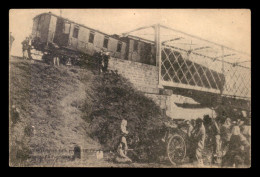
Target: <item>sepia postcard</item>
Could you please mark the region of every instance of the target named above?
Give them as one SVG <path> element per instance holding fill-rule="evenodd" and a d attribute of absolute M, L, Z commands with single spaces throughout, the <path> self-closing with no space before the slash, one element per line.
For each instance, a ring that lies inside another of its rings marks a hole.
<path fill-rule="evenodd" d="M 9 14 L 9 167 L 97 167 L 162 168 L 251 168 L 251 11 L 247 9 L 10 9 Z"/>

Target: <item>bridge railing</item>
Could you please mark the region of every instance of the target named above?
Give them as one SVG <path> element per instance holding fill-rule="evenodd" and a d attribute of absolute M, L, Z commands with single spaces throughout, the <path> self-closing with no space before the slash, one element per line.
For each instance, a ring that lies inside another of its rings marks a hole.
<path fill-rule="evenodd" d="M 131 34 L 138 37 L 154 41 L 156 49 L 156 65 L 159 70 L 158 74 L 159 82 L 159 87 L 167 86 L 174 87 L 197 90 L 219 94 L 223 96 L 239 98 L 247 100 L 251 100 L 251 57 L 250 55 L 216 43 L 188 34 L 169 27 L 158 24 L 139 28 L 123 34 L 126 35 Z"/>
<path fill-rule="evenodd" d="M 189 54 L 187 57 L 187 52 L 173 47 L 169 47 L 162 45 L 161 48 L 161 75 L 160 77 L 162 86 L 169 86 L 190 89 L 215 93 L 221 94 L 226 96 L 237 97 L 247 99 L 251 97 L 251 73 L 250 69 L 245 67 L 229 63 L 222 63 L 222 61 L 210 59 L 201 56 L 196 54 Z"/>

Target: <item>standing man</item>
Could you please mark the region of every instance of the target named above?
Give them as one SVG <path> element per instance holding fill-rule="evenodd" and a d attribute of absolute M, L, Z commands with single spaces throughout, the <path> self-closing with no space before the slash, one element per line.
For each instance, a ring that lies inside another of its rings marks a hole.
<path fill-rule="evenodd" d="M 231 137 L 231 120 L 230 118 L 226 118 L 226 119 L 223 125 L 221 126 L 220 131 L 221 135 L 222 147 L 223 151 L 222 152 L 222 156 L 224 156 L 228 149 L 229 142 Z"/>
<path fill-rule="evenodd" d="M 96 52 L 95 52 L 93 56 L 96 60 L 97 67 L 99 75 L 101 72 L 102 74 L 102 69 L 103 69 L 102 65 L 103 55 L 103 49 L 100 50 L 102 51 Z"/>
<path fill-rule="evenodd" d="M 52 50 L 52 54 L 51 54 L 53 58 L 53 65 L 55 66 L 59 66 L 60 65 L 59 50 L 59 46 L 57 44 L 53 43 L 49 43 L 49 45 Z"/>
<path fill-rule="evenodd" d="M 186 120 L 185 122 L 187 126 L 187 136 L 188 134 L 187 140 L 188 144 L 189 144 L 191 145 L 193 142 L 192 134 L 193 130 L 194 127 L 192 125 L 190 120 Z M 194 147 L 192 146 L 187 146 L 187 153 L 189 157 L 192 157 L 193 155 L 193 149 Z"/>
<path fill-rule="evenodd" d="M 32 46 L 31 42 L 32 44 L 32 36 L 29 36 L 28 39 L 28 49 L 27 47 L 28 57 L 30 59 L 32 59 L 31 52 Z"/>
<path fill-rule="evenodd" d="M 110 53 L 109 52 L 105 52 L 103 56 L 103 60 L 104 64 L 103 71 L 106 72 L 107 72 L 108 64 L 110 57 Z"/>
<path fill-rule="evenodd" d="M 205 139 L 206 135 L 206 131 L 204 126 L 203 121 L 201 118 L 199 118 L 196 120 L 196 124 L 194 130 L 193 130 L 191 138 L 193 138 L 193 143 L 194 143 L 192 147 L 193 155 L 192 159 L 194 163 L 195 158 L 197 161 L 198 166 L 203 166 L 203 159 L 202 155 L 204 148 Z"/>
<path fill-rule="evenodd" d="M 12 35 L 12 32 L 10 32 L 9 46 L 9 58 L 11 56 L 11 52 L 12 44 L 15 39 Z"/>
<path fill-rule="evenodd" d="M 220 163 L 218 159 L 221 157 L 221 143 L 220 130 L 217 120 L 216 120 L 212 118 L 212 126 L 211 126 L 213 138 L 213 159 L 212 157 L 213 163 Z"/>
<path fill-rule="evenodd" d="M 191 136 L 191 132 L 192 134 L 193 127 L 190 121 L 191 120 L 186 120 L 185 122 L 187 126 L 187 134 L 190 139 Z"/>
<path fill-rule="evenodd" d="M 29 59 L 28 52 L 29 40 L 27 36 L 26 38 L 22 43 L 23 57 L 23 59 Z"/>

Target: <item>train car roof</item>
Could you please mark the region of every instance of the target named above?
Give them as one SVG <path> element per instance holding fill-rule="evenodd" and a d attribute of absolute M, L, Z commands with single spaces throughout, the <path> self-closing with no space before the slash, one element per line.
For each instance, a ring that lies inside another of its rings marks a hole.
<path fill-rule="evenodd" d="M 140 41 L 148 43 L 155 44 L 155 42 L 150 40 L 139 37 L 132 35 L 127 35 L 126 38 L 130 38 L 131 39 Z"/>
<path fill-rule="evenodd" d="M 108 34 L 93 28 L 88 27 L 82 24 L 80 24 L 66 18 L 62 17 L 59 16 L 50 12 L 49 13 L 45 12 L 46 13 L 42 13 L 38 15 L 33 18 L 34 19 L 42 15 L 46 14 L 54 16 L 58 18 L 61 18 L 77 25 L 81 26 L 90 30 L 95 31 L 104 35 L 108 36 L 112 38 L 120 41 L 125 42 L 125 41 L 118 39 L 115 37 L 112 36 L 114 35 L 110 35 Z"/>

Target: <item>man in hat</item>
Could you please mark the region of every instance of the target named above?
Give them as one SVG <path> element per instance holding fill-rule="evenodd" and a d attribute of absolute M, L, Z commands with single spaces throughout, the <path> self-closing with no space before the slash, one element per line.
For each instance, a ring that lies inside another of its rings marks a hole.
<path fill-rule="evenodd" d="M 193 153 L 193 157 L 192 155 L 191 160 L 193 160 L 193 163 L 196 159 L 198 165 L 201 166 L 203 166 L 203 160 L 202 155 L 204 148 L 204 144 L 206 135 L 206 131 L 204 126 L 203 121 L 201 118 L 199 118 L 196 120 L 196 124 L 193 131 L 192 130 L 192 134 L 191 138 L 193 139 L 192 148 L 191 146 Z"/>
<path fill-rule="evenodd" d="M 107 72 L 108 64 L 110 57 L 110 53 L 108 52 L 104 52 L 103 59 L 104 64 L 103 69 L 104 72 Z"/>

